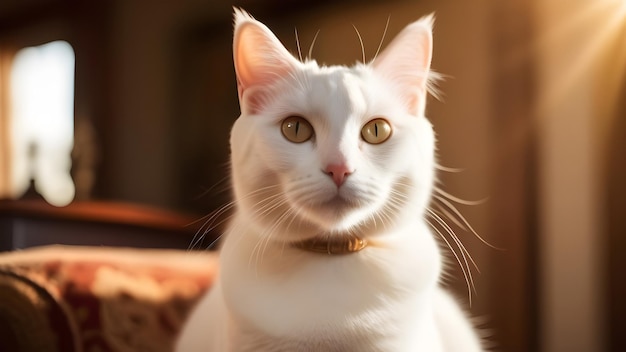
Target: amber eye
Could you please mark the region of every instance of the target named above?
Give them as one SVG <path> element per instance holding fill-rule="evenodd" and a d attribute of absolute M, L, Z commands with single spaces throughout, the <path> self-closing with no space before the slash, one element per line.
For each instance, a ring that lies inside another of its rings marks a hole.
<path fill-rule="evenodd" d="M 362 129 L 361 133 L 362 137 L 367 143 L 374 144 L 379 144 L 384 142 L 391 136 L 392 130 L 391 125 L 385 120 L 380 118 L 376 118 L 366 123 Z"/>
<path fill-rule="evenodd" d="M 283 136 L 288 140 L 295 143 L 301 143 L 306 141 L 310 139 L 313 135 L 313 129 L 311 125 L 307 120 L 302 117 L 298 116 L 290 116 L 283 120 L 281 128 Z"/>

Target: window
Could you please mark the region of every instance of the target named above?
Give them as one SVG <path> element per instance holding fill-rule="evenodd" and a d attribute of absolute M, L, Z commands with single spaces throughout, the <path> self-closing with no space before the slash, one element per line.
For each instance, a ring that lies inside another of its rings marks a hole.
<path fill-rule="evenodd" d="M 6 139 L 0 146 L 0 196 L 16 199 L 21 197 L 28 189 L 32 179 L 37 192 L 53 205 L 65 205 L 72 201 L 75 191 L 74 184 L 70 175 L 71 161 L 71 153 L 74 142 L 74 72 L 75 56 L 71 45 L 64 41 L 55 41 L 43 45 L 21 49 L 11 58 L 10 69 L 0 70 L 4 75 L 0 79 L 4 80 L 3 86 L 5 91 L 0 93 L 7 103 L 0 116 L 0 138 Z"/>

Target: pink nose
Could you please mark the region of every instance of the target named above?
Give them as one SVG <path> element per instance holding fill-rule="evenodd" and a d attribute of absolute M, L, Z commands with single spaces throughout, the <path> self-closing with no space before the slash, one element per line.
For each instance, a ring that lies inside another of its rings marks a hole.
<path fill-rule="evenodd" d="M 339 187 L 345 182 L 346 177 L 350 175 L 355 170 L 351 170 L 344 162 L 339 164 L 329 164 L 324 171 L 328 175 L 332 178 L 335 184 Z"/>

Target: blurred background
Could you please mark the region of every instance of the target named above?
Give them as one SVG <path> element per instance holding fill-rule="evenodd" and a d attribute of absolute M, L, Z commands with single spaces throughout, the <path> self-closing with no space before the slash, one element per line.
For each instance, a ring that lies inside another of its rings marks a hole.
<path fill-rule="evenodd" d="M 232 58 L 232 6 L 240 6 L 268 25 L 293 53 L 297 53 L 295 28 L 305 54 L 319 30 L 312 56 L 321 64 L 351 64 L 361 59 L 361 48 L 352 24 L 360 31 L 368 60 L 373 57 L 389 19 L 385 44 L 408 23 L 432 12 L 436 13 L 433 68 L 447 77 L 440 87 L 444 94 L 441 102 L 432 98 L 426 111 L 437 132 L 440 164 L 458 170 L 440 172 L 442 187 L 449 193 L 467 200 L 486 200 L 477 205 L 456 205 L 476 231 L 499 250 L 483 244 L 475 235 L 458 227 L 456 231 L 481 270 L 473 270 L 472 313 L 487 330 L 496 351 L 626 351 L 626 255 L 626 51 L 626 0 L 495 0 L 457 1 L 451 0 L 335 1 L 243 0 L 236 3 L 223 0 L 136 1 L 124 0 L 3 0 L 0 4 L 0 198 L 4 199 L 0 213 L 34 194 L 57 206 L 94 202 L 143 206 L 197 219 L 228 202 L 228 142 L 230 126 L 239 114 Z M 468 288 L 458 268 L 449 284 L 462 298 L 468 297 Z"/>

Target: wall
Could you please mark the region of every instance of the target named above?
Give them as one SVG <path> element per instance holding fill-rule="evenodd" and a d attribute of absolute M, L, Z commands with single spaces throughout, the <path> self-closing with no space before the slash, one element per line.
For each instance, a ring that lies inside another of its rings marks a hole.
<path fill-rule="evenodd" d="M 608 349 L 609 316 L 620 316 L 612 307 L 606 304 L 608 239 L 621 235 L 615 232 L 619 227 L 610 228 L 607 223 L 607 194 L 612 198 L 615 206 L 625 195 L 611 192 L 620 190 L 620 186 L 606 184 L 606 172 L 613 173 L 613 166 L 607 167 L 607 158 L 614 153 L 609 149 L 610 137 L 623 123 L 623 116 L 618 116 L 619 93 L 624 81 L 626 54 L 624 47 L 626 28 L 626 5 L 616 1 L 579 1 L 544 1 L 536 4 L 539 33 L 536 50 L 539 72 L 539 95 L 536 123 L 540 132 L 541 153 L 540 157 L 541 235 L 541 320 L 544 351 L 600 351 Z M 610 213 L 623 211 L 623 208 L 611 208 Z M 620 271 L 614 262 L 610 272 Z"/>
<path fill-rule="evenodd" d="M 115 171 L 108 174 L 107 197 L 166 207 L 175 207 L 175 158 L 173 137 L 170 132 L 181 116 L 176 116 L 172 106 L 174 71 L 172 65 L 175 33 L 185 22 L 200 18 L 206 21 L 214 20 L 226 6 L 210 6 L 204 1 L 185 0 L 176 2 L 122 1 L 115 2 L 110 21 L 111 65 L 111 85 L 116 88 L 111 92 L 110 127 L 113 131 L 108 142 L 107 160 L 104 168 Z"/>

